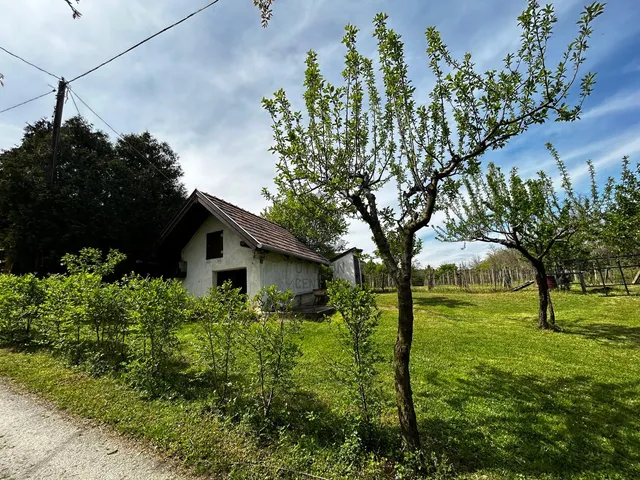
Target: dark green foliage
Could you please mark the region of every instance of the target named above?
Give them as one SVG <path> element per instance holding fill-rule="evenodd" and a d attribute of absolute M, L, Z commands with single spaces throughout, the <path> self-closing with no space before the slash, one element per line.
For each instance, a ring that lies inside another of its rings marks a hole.
<path fill-rule="evenodd" d="M 446 264 L 442 264 L 434 271 L 435 275 L 439 276 L 449 274 L 453 275 L 457 270 L 457 265 L 452 263 L 444 263 Z"/>
<path fill-rule="evenodd" d="M 50 159 L 51 123 L 43 119 L 26 127 L 21 145 L 0 153 L 0 246 L 6 250 L 8 263 L 15 273 L 30 272 L 60 272 L 60 259 L 66 252 L 79 250 L 87 245 L 106 251 L 114 247 L 126 254 L 132 264 L 144 258 L 163 227 L 184 201 L 185 191 L 180 181 L 182 173 L 177 156 L 166 143 L 161 143 L 148 133 L 128 135 L 112 144 L 106 134 L 96 130 L 82 117 L 73 117 L 62 125 L 55 182 L 50 186 L 45 179 L 45 168 Z"/>
<path fill-rule="evenodd" d="M 0 344 L 9 344 L 19 342 L 27 342 L 31 339 L 33 325 L 40 315 L 45 296 L 43 282 L 32 275 L 28 275 L 21 277 L 9 275 L 0 275 Z"/>

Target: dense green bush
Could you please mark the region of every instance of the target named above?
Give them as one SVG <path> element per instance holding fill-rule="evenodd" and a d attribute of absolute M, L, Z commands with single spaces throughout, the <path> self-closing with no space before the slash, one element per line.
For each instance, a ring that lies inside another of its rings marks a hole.
<path fill-rule="evenodd" d="M 62 262 L 68 269 L 68 274 L 39 279 L 32 275 L 20 276 L 0 275 L 0 341 L 7 343 L 30 341 L 53 348 L 71 364 L 85 366 L 91 373 L 100 374 L 126 366 L 133 383 L 151 385 L 166 374 L 177 345 L 177 330 L 189 313 L 189 296 L 177 280 L 145 279 L 135 276 L 111 283 L 103 281 L 125 257 L 117 251 L 110 251 L 104 259 L 99 249 L 83 249 L 78 255 L 64 255 Z"/>
<path fill-rule="evenodd" d="M 45 296 L 39 326 L 41 342 L 48 345 L 60 352 L 71 364 L 84 365 L 93 373 L 98 374 L 117 369 L 127 359 L 127 339 L 129 324 L 129 317 L 126 300 L 122 287 L 119 283 L 105 283 L 102 276 L 111 275 L 119 262 L 123 261 L 125 256 L 116 251 L 110 251 L 104 260 L 100 251 L 95 249 L 84 249 L 76 255 L 68 254 L 63 257 L 62 262 L 68 269 L 69 275 L 55 275 L 43 280 Z"/>
<path fill-rule="evenodd" d="M 179 344 L 177 334 L 179 328 L 190 316 L 190 298 L 178 280 L 166 280 L 159 278 L 143 278 L 136 275 L 124 280 L 125 296 L 127 300 L 128 316 L 131 322 L 130 331 L 132 339 L 130 344 L 132 360 L 127 367 L 127 378 L 134 385 L 153 395 L 165 393 L 170 387 L 169 376 L 176 351 Z"/>
<path fill-rule="evenodd" d="M 176 355 L 179 345 L 178 330 L 189 319 L 194 319 L 199 333 L 201 363 L 205 364 L 213 379 L 211 391 L 220 405 L 228 403 L 230 390 L 245 400 L 244 406 L 257 405 L 257 409 L 249 409 L 264 421 L 270 418 L 274 406 L 289 386 L 299 349 L 295 338 L 298 332 L 298 322 L 290 313 L 293 297 L 290 292 L 282 293 L 274 287 L 261 291 L 251 306 L 245 296 L 228 284 L 210 290 L 207 296 L 200 299 L 191 298 L 178 280 L 167 280 L 133 275 L 111 283 L 103 281 L 125 257 L 117 251 L 110 252 L 104 257 L 97 249 L 84 249 L 77 254 L 64 256 L 62 261 L 69 273 L 40 279 L 30 275 L 20 277 L 9 275 L 0 276 L 0 342 L 7 344 L 31 342 L 35 345 L 50 347 L 72 365 L 81 366 L 94 375 L 102 375 L 109 372 L 122 372 L 129 383 L 153 396 L 177 393 L 180 388 L 177 372 L 181 359 Z M 242 372 L 235 363 L 239 356 L 243 357 Z"/>
<path fill-rule="evenodd" d="M 32 274 L 19 277 L 12 275 L 0 275 L 0 343 L 22 343 L 30 340 L 33 333 L 32 328 L 39 317 L 44 299 L 44 291 L 42 282 Z"/>

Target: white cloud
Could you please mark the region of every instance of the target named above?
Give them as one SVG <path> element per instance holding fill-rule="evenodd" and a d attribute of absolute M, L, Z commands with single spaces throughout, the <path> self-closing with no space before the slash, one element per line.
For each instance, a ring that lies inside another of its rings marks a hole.
<path fill-rule="evenodd" d="M 623 157 L 628 156 L 632 157 L 640 154 L 640 132 L 633 138 L 630 138 L 625 142 L 619 145 L 606 153 L 603 153 L 594 159 L 593 163 L 597 174 L 608 169 L 611 165 L 616 163 L 620 164 Z M 588 167 L 586 163 L 570 170 L 570 175 L 573 181 L 577 183 L 588 174 Z"/>
<path fill-rule="evenodd" d="M 586 111 L 581 117 L 582 120 L 593 120 L 602 117 L 608 116 L 613 114 L 627 111 L 640 109 L 640 91 L 636 90 L 627 91 L 619 92 L 605 100 L 596 106 Z"/>

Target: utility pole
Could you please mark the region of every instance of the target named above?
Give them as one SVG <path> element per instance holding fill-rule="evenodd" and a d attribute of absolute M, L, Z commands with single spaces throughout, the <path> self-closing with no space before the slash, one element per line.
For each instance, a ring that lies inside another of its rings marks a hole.
<path fill-rule="evenodd" d="M 54 113 L 54 119 L 52 137 L 52 154 L 47 174 L 49 184 L 53 184 L 55 177 L 55 169 L 58 147 L 64 102 L 67 84 L 64 78 L 61 78 L 58 85 L 56 105 Z"/>

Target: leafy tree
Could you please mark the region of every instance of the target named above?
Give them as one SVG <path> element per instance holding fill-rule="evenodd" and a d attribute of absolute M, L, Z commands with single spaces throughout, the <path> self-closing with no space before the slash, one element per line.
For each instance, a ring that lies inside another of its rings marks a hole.
<path fill-rule="evenodd" d="M 539 296 L 539 328 L 550 329 L 555 322 L 555 317 L 550 299 L 545 262 L 554 247 L 560 242 L 566 241 L 581 228 L 585 219 L 583 203 L 574 195 L 569 177 L 563 164 L 552 149 L 557 160 L 561 175 L 564 196 L 560 199 L 555 191 L 552 178 L 541 170 L 536 178 L 523 180 L 514 166 L 508 177 L 499 168 L 490 162 L 485 176 L 478 172 L 471 177 L 465 179 L 466 195 L 461 195 L 448 203 L 445 228 L 437 228 L 439 239 L 445 241 L 484 242 L 498 244 L 521 253 L 535 269 Z M 548 308 L 551 314 L 549 322 L 547 315 Z"/>
<path fill-rule="evenodd" d="M 328 200 L 312 195 L 308 198 L 301 198 L 295 195 L 291 191 L 276 195 L 271 194 L 264 188 L 263 195 L 273 203 L 262 212 L 262 216 L 272 222 L 282 226 L 288 230 L 299 240 L 314 250 L 329 258 L 333 257 L 344 245 L 342 238 L 348 231 L 348 225 L 344 213 Z"/>
<path fill-rule="evenodd" d="M 166 142 L 161 142 L 148 132 L 125 135 L 114 144 L 115 158 L 109 166 L 111 176 L 108 180 L 110 207 L 110 216 L 127 215 L 126 221 L 114 222 L 108 231 L 110 244 L 117 245 L 122 242 L 123 252 L 136 259 L 144 258 L 162 230 L 185 201 L 187 193 L 181 181 L 183 173 L 178 156 Z"/>
<path fill-rule="evenodd" d="M 415 262 L 412 266 L 412 272 L 411 279 L 412 285 L 417 286 L 421 286 L 425 285 L 426 277 L 426 270 L 419 262 Z"/>
<path fill-rule="evenodd" d="M 77 254 L 67 254 L 61 258 L 61 264 L 65 266 L 70 275 L 81 273 L 96 273 L 100 278 L 113 274 L 118 264 L 125 260 L 126 256 L 117 250 L 113 250 L 109 251 L 104 259 L 101 251 L 93 248 L 84 248 Z"/>
<path fill-rule="evenodd" d="M 435 270 L 435 274 L 438 276 L 449 274 L 454 274 L 458 269 L 457 265 L 453 263 L 446 263 L 441 265 Z"/>
<path fill-rule="evenodd" d="M 625 157 L 622 163 L 622 171 L 618 183 L 610 178 L 607 195 L 608 199 L 605 207 L 602 225 L 602 235 L 604 241 L 612 252 L 619 255 L 640 254 L 640 163 L 636 163 L 635 169 L 631 166 L 629 158 Z"/>
<path fill-rule="evenodd" d="M 398 329 L 394 357 L 396 399 L 402 436 L 406 446 L 416 450 L 420 444 L 410 380 L 410 357 L 413 334 L 413 302 L 411 288 L 411 265 L 417 248 L 416 233 L 430 224 L 434 212 L 439 206 L 441 192 L 455 192 L 458 187 L 455 176 L 478 170 L 481 157 L 485 152 L 504 147 L 510 139 L 547 120 L 570 121 L 577 119 L 583 102 L 592 90 L 595 76 L 589 72 L 579 81 L 578 92 L 573 92 L 592 32 L 592 23 L 603 11 L 603 4 L 594 3 L 585 8 L 578 23 L 579 33 L 563 52 L 555 69 L 549 67 L 548 53 L 556 17 L 552 6 L 541 7 L 535 0 L 529 0 L 527 8 L 517 19 L 522 30 L 520 48 L 505 58 L 503 70 L 477 73 L 470 53 L 461 60 L 454 59 L 433 26 L 426 30 L 427 54 L 434 81 L 428 104 L 419 105 L 404 56 L 404 46 L 399 34 L 388 28 L 386 15 L 378 14 L 374 20 L 380 75 L 376 74 L 373 60 L 362 55 L 357 48 L 357 27 L 348 25 L 343 41 L 347 51 L 342 86 L 334 86 L 322 76 L 316 52 L 308 53 L 304 96 L 306 115 L 294 110 L 283 89 L 262 102 L 273 120 L 274 145 L 271 150 L 279 155 L 276 184 L 281 192 L 289 190 L 299 197 L 317 192 L 369 226 L 380 257 L 394 279 L 398 296 Z M 381 205 L 376 194 L 390 182 L 397 187 L 397 202 Z"/>
<path fill-rule="evenodd" d="M 96 130 L 82 117 L 73 117 L 62 125 L 55 180 L 52 186 L 46 182 L 45 167 L 49 161 L 50 151 L 51 123 L 45 119 L 27 126 L 21 144 L 0 154 L 0 246 L 6 250 L 8 263 L 18 272 L 48 272 L 60 270 L 60 258 L 69 251 L 78 251 L 88 245 L 105 251 L 115 247 L 127 255 L 133 266 L 135 261 L 144 258 L 163 227 L 186 198 L 186 192 L 180 180 L 182 175 L 177 156 L 166 143 L 160 142 L 148 133 L 127 135 L 113 145 L 106 134 Z"/>
<path fill-rule="evenodd" d="M 521 253 L 516 250 L 504 248 L 496 245 L 491 247 L 485 258 L 480 261 L 475 262 L 477 266 L 476 268 L 487 270 L 489 269 L 514 268 L 520 268 L 524 266 L 528 263 Z"/>
<path fill-rule="evenodd" d="M 373 256 L 367 255 L 363 255 L 361 259 L 365 279 L 370 286 L 375 289 L 379 288 L 383 288 L 388 285 L 388 281 L 387 281 L 389 274 L 385 265 L 379 261 L 376 260 Z"/>

